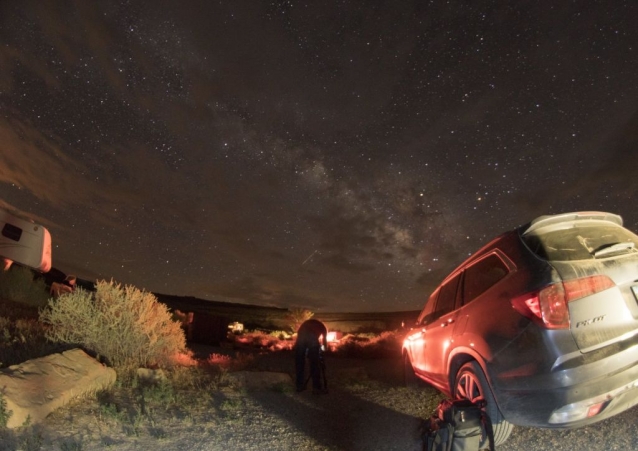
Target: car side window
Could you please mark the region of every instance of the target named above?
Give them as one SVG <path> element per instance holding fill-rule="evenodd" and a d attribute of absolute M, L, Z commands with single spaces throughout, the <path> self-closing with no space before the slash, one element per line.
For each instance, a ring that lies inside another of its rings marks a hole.
<path fill-rule="evenodd" d="M 507 275 L 509 271 L 504 262 L 495 254 L 492 254 L 487 257 L 482 259 L 465 270 L 465 274 L 463 292 L 463 303 L 467 304 L 473 300 Z"/>
<path fill-rule="evenodd" d="M 423 310 L 419 316 L 417 320 L 417 324 L 427 324 L 432 318 L 432 314 L 434 310 L 436 303 L 437 296 L 440 290 L 435 290 L 429 298 Z"/>
<path fill-rule="evenodd" d="M 461 274 L 459 273 L 443 285 L 440 290 L 436 304 L 436 308 L 433 317 L 434 320 L 454 310 L 456 301 L 457 289 Z"/>

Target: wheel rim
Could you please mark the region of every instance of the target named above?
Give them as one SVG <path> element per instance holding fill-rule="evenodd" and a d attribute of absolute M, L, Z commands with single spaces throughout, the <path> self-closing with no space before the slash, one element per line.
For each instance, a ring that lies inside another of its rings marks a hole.
<path fill-rule="evenodd" d="M 467 399 L 473 402 L 484 400 L 481 385 L 476 375 L 472 373 L 465 371 L 460 376 L 457 382 L 456 387 L 457 396 L 464 399 Z"/>

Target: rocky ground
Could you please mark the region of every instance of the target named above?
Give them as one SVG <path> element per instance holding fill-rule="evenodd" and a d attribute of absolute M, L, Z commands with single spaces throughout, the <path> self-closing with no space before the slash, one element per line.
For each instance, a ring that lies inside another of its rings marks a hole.
<path fill-rule="evenodd" d="M 104 409 L 104 403 L 92 398 L 79 401 L 52 414 L 41 424 L 29 427 L 22 431 L 0 431 L 0 450 L 139 450 L 143 451 L 230 450 L 336 450 L 340 451 L 387 450 L 415 451 L 421 449 L 419 430 L 422 419 L 429 416 L 442 396 L 432 388 L 413 390 L 403 387 L 400 364 L 394 359 L 351 359 L 328 356 L 326 360 L 329 391 L 328 395 L 313 395 L 310 391 L 296 393 L 291 382 L 253 388 L 242 386 L 227 386 L 204 392 L 198 391 L 182 393 L 177 407 L 158 408 L 147 406 L 145 415 L 139 415 L 140 401 L 131 398 L 129 411 L 116 413 Z M 638 448 L 638 411 L 634 410 L 594 426 L 572 431 L 555 431 L 516 427 L 508 443 L 497 447 L 497 451 L 512 450 L 578 450 L 589 449 L 628 450 Z M 259 354 L 253 368 L 265 374 L 276 373 L 292 375 L 292 359 L 289 353 Z"/>

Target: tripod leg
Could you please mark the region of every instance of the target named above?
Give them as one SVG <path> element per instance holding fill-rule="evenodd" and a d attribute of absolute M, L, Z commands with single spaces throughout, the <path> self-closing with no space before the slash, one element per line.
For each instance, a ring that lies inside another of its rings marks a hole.
<path fill-rule="evenodd" d="M 322 360 L 320 364 L 320 369 L 322 376 L 324 387 L 325 390 L 329 389 L 328 388 L 327 380 L 326 375 L 326 370 L 325 363 L 322 358 Z"/>
<path fill-rule="evenodd" d="M 306 378 L 307 356 L 307 349 L 297 348 L 295 351 L 295 372 L 296 386 L 297 392 L 304 391 L 307 387 L 310 378 Z"/>

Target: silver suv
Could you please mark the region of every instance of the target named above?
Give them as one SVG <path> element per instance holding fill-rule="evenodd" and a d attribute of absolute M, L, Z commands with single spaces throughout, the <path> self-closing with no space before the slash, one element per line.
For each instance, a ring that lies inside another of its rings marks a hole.
<path fill-rule="evenodd" d="M 540 217 L 522 227 L 504 234 L 490 242 L 454 270 L 431 295 L 417 321 L 404 340 L 403 353 L 406 381 L 413 385 L 423 379 L 449 396 L 485 400 L 493 423 L 496 444 L 504 443 L 515 425 L 561 428 L 576 428 L 602 420 L 638 404 L 638 236 L 623 227 L 621 216 L 602 212 L 578 212 Z"/>

